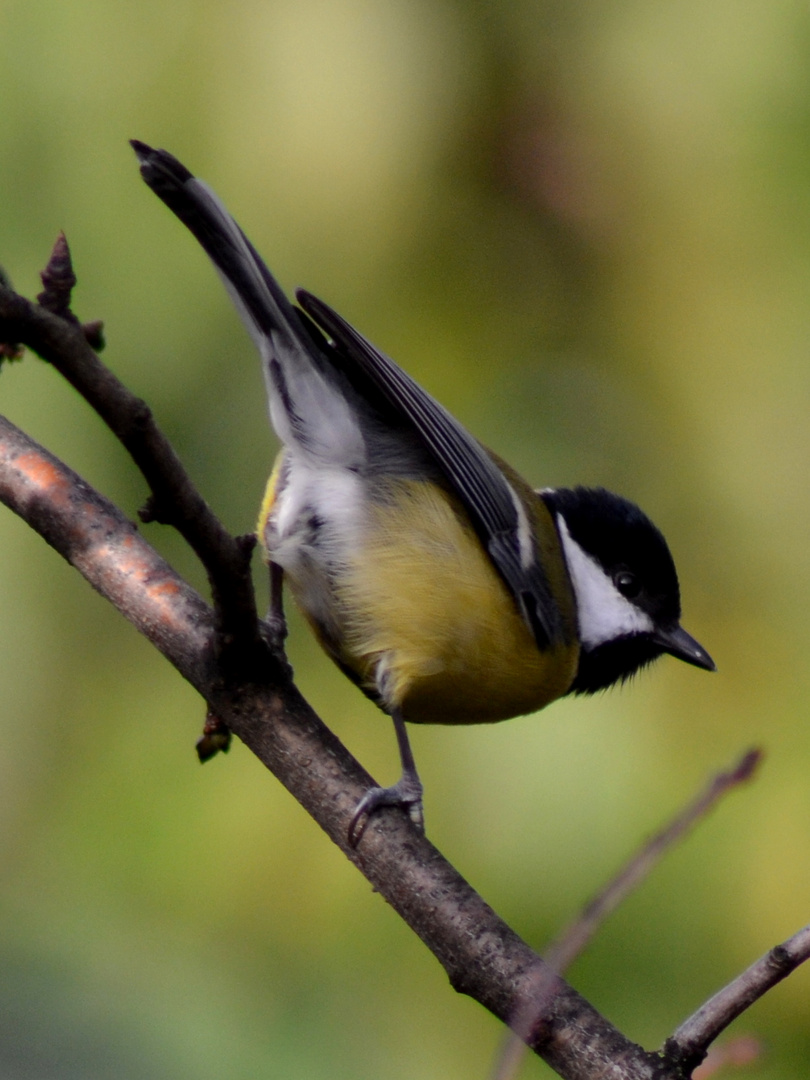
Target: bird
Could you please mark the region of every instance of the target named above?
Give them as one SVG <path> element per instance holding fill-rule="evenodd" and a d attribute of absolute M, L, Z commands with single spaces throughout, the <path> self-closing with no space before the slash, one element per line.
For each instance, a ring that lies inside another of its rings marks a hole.
<path fill-rule="evenodd" d="M 407 723 L 472 724 L 494 722 L 534 712 L 569 694 L 592 694 L 625 681 L 664 653 L 711 672 L 716 666 L 707 651 L 681 625 L 680 583 L 665 537 L 635 503 L 604 489 L 584 486 L 536 489 L 469 433 L 444 407 L 326 303 L 300 288 L 293 304 L 219 198 L 169 152 L 132 140 L 143 180 L 193 234 L 215 266 L 262 359 L 271 423 L 281 444 L 261 508 L 257 533 L 268 563 L 284 583 L 326 653 L 394 722 L 402 772 L 394 786 L 372 786 L 354 808 L 347 839 L 355 847 L 381 807 L 399 806 L 423 832 L 423 791 L 408 738 Z"/>

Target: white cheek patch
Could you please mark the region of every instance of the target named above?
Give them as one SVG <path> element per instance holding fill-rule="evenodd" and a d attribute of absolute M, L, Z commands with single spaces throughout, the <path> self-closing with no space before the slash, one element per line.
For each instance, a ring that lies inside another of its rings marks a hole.
<path fill-rule="evenodd" d="M 557 514 L 557 523 L 568 568 L 574 589 L 576 599 L 580 636 L 583 646 L 587 649 L 591 649 L 617 638 L 638 633 L 649 633 L 655 628 L 649 616 L 620 593 L 609 576 L 593 557 L 586 553 L 572 537 L 562 516 Z"/>

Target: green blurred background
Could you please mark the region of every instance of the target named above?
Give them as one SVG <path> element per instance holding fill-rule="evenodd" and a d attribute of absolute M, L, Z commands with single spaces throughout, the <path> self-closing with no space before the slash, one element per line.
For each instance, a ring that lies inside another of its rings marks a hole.
<path fill-rule="evenodd" d="M 733 795 L 612 919 L 571 973 L 573 984 L 631 1037 L 654 1047 L 705 997 L 810 916 L 810 154 L 810 10 L 787 0 L 651 3 L 554 0 L 170 0 L 0 0 L 0 259 L 19 290 L 33 296 L 57 230 L 66 230 L 79 278 L 76 312 L 106 321 L 108 364 L 151 404 L 209 501 L 233 532 L 251 529 L 273 453 L 257 360 L 202 252 L 140 181 L 128 137 L 169 148 L 218 190 L 283 282 L 319 293 L 405 366 L 475 432 L 538 484 L 600 483 L 637 500 L 667 534 L 681 573 L 685 624 L 717 659 L 716 677 L 667 659 L 625 689 L 489 728 L 415 730 L 431 838 L 529 943 L 540 949 L 628 853 L 712 773 L 753 743 L 769 754 L 758 783 Z M 201 769 L 193 753 L 204 707 L 161 658 L 20 521 L 2 512 L 0 575 L 0 1074 L 13 1080 L 100 1078 L 198 1080 L 486 1077 L 500 1026 L 471 1001 L 454 994 L 435 961 L 243 747 Z M 135 516 L 145 484 L 100 422 L 51 370 L 32 356 L 0 377 L 0 408 Z M 357 756 L 381 780 L 397 774 L 391 726 L 328 664 L 295 619 L 290 649 L 302 689 Z M 810 971 L 797 973 L 736 1024 L 766 1044 L 747 1077 L 806 1079 L 810 1057 Z M 201 589 L 200 569 L 166 528 L 145 533 Z M 530 1058 L 520 1076 L 550 1076 L 550 1069 Z"/>

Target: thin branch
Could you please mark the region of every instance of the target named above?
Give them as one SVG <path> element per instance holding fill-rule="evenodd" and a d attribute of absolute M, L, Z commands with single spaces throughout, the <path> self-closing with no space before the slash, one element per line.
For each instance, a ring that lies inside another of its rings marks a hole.
<path fill-rule="evenodd" d="M 72 271 L 64 237 L 60 237 L 44 274 L 45 297 L 61 310 L 60 316 L 0 286 L 0 340 L 23 343 L 47 361 L 74 386 L 120 440 L 144 476 L 153 494 L 150 504 L 151 518 L 174 525 L 199 557 L 208 574 L 216 607 L 226 639 L 238 639 L 242 649 L 258 643 L 258 620 L 249 569 L 250 550 L 228 534 L 197 491 L 168 440 L 158 428 L 147 405 L 128 390 L 100 360 L 89 344 L 84 329 L 72 314 L 66 315 Z M 54 279 L 61 283 L 54 290 Z"/>
<path fill-rule="evenodd" d="M 694 798 L 661 830 L 646 842 L 641 848 L 585 907 L 581 913 L 558 937 L 544 953 L 548 972 L 563 974 L 586 947 L 604 921 L 646 878 L 663 856 L 704 818 L 726 794 L 752 778 L 762 759 L 762 750 L 750 748 L 731 769 L 716 774 Z M 522 1034 L 531 1030 L 536 1015 L 542 1015 L 547 986 L 537 985 L 530 1012 L 512 1023 L 514 1035 L 508 1036 L 493 1073 L 493 1080 L 511 1080 L 516 1074 L 524 1053 Z"/>
<path fill-rule="evenodd" d="M 666 1041 L 662 1052 L 669 1058 L 690 1069 L 702 1061 L 709 1045 L 728 1025 L 768 991 L 810 958 L 810 926 L 806 926 L 790 938 L 773 948 L 704 1004 L 678 1028 L 672 1037 Z"/>
<path fill-rule="evenodd" d="M 546 962 L 555 971 L 563 973 L 582 952 L 606 918 L 639 886 L 665 854 L 713 810 L 719 801 L 737 787 L 752 779 L 763 758 L 763 752 L 756 747 L 746 751 L 731 769 L 717 773 L 695 797 L 661 830 L 646 842 L 642 847 L 584 909 L 579 917 L 571 923 L 545 953 Z"/>

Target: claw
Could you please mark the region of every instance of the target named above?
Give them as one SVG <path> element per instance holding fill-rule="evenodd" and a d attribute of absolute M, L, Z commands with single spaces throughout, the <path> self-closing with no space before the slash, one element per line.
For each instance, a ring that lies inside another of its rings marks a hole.
<path fill-rule="evenodd" d="M 396 806 L 402 808 L 420 833 L 424 833 L 424 817 L 422 801 L 422 786 L 418 776 L 403 774 L 399 782 L 390 788 L 374 787 L 368 790 L 358 804 L 351 821 L 348 832 L 348 843 L 353 848 L 357 847 L 373 814 L 383 807 Z"/>

